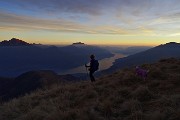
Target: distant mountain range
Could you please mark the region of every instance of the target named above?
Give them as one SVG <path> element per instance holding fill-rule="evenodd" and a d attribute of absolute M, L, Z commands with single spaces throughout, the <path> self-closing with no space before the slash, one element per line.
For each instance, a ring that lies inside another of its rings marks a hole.
<path fill-rule="evenodd" d="M 119 53 L 127 56 L 141 52 L 149 49 L 153 47 L 147 46 L 133 46 L 129 47 L 119 46 L 104 46 L 106 47 L 102 47 L 114 53 Z"/>
<path fill-rule="evenodd" d="M 116 53 L 120 53 L 126 55 L 131 55 L 144 51 L 149 49 L 153 47 L 145 46 L 135 46 L 133 47 L 128 47 L 123 49 L 123 48 L 115 51 Z"/>
<path fill-rule="evenodd" d="M 180 58 L 180 43 L 171 42 L 166 44 L 160 45 L 158 46 L 147 50 L 139 53 L 128 56 L 123 58 L 117 59 L 113 65 L 113 66 L 108 69 L 102 72 L 106 73 L 109 73 L 117 70 L 120 69 L 127 67 L 130 67 L 142 64 L 151 63 L 159 60 L 162 59 L 173 57 L 176 58 Z"/>
<path fill-rule="evenodd" d="M 62 84 L 66 82 L 79 81 L 80 81 L 80 79 L 71 75 L 59 75 L 52 71 L 46 70 L 42 70 L 40 71 L 31 71 L 24 73 L 21 75 L 15 78 L 4 78 L 0 77 L 0 101 L 6 101 L 13 98 L 20 96 L 22 96 L 35 90 L 44 88 L 49 87 L 52 85 Z"/>
<path fill-rule="evenodd" d="M 21 40 L 15 39 L 14 38 L 10 40 L 5 42 L 5 41 L 1 42 L 0 51 L 0 76 L 8 77 L 9 76 L 13 76 L 13 77 L 21 74 L 24 72 L 34 70 L 52 70 L 57 72 L 60 73 L 69 69 L 77 67 L 83 65 L 88 62 L 89 62 L 89 58 L 90 54 L 95 54 L 97 57 L 98 55 L 97 59 L 101 59 L 113 56 L 113 54 L 107 50 L 99 47 L 86 45 L 85 46 L 77 47 L 73 45 L 65 46 L 64 47 L 48 46 L 32 44 L 27 43 Z"/>

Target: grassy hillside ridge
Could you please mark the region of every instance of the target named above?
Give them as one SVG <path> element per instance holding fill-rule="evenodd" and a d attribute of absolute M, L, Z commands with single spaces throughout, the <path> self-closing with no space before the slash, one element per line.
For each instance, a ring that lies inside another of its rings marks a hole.
<path fill-rule="evenodd" d="M 142 65 L 142 67 L 150 70 L 147 80 L 145 81 L 135 75 L 135 69 L 133 68 L 120 70 L 113 74 L 99 78 L 95 84 L 90 83 L 89 81 L 69 84 L 59 85 L 55 85 L 51 88 L 44 90 L 38 90 L 31 94 L 18 99 L 13 100 L 8 103 L 2 104 L 0 106 L 0 119 L 3 120 L 66 120 L 123 120 L 179 120 L 180 118 L 180 75 L 180 60 L 178 60 L 173 58 L 169 59 L 165 59 L 153 64 L 146 64 Z"/>

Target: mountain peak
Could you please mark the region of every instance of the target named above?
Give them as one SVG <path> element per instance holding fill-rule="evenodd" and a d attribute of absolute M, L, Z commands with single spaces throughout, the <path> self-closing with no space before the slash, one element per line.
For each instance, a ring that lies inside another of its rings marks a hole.
<path fill-rule="evenodd" d="M 175 42 L 168 42 L 170 43 L 165 43 L 168 44 L 179 44 Z"/>
<path fill-rule="evenodd" d="M 85 43 L 79 42 L 75 42 L 77 43 L 73 43 L 72 45 L 77 47 L 81 47 L 87 45 Z"/>
<path fill-rule="evenodd" d="M 168 43 L 164 44 L 166 45 L 180 45 L 180 43 L 174 42 L 170 42 Z"/>
<path fill-rule="evenodd" d="M 28 46 L 33 45 L 22 40 L 15 38 L 10 39 L 12 40 L 5 40 L 1 42 L 0 41 L 0 46 Z"/>
<path fill-rule="evenodd" d="M 174 47 L 175 46 L 180 46 L 180 43 L 174 42 L 170 42 L 168 43 L 159 45 L 163 47 L 170 46 Z"/>

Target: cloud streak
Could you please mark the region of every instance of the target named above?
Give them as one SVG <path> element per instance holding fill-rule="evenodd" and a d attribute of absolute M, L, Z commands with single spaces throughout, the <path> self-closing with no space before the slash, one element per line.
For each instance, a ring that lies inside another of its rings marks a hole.
<path fill-rule="evenodd" d="M 44 30 L 62 32 L 73 32 L 95 34 L 108 34 L 131 35 L 141 34 L 143 35 L 150 34 L 148 35 L 156 34 L 167 33 L 171 31 L 175 32 L 179 29 L 180 11 L 180 0 L 0 0 L 0 9 L 3 9 L 0 13 L 0 30 Z"/>
<path fill-rule="evenodd" d="M 22 16 L 9 13 L 0 12 L 0 29 L 3 30 L 41 30 L 53 31 L 60 32 L 77 32 L 81 33 L 100 34 L 126 34 L 125 30 L 122 29 L 117 27 L 107 26 L 90 26 L 82 24 L 77 23 L 75 22 L 62 19 L 49 19 L 35 18 L 27 16 Z"/>
<path fill-rule="evenodd" d="M 101 4 L 102 2 L 103 4 L 103 0 L 3 0 L 4 2 L 5 3 L 13 5 L 16 7 L 19 7 L 23 9 L 31 10 L 39 12 L 45 11 L 46 12 L 56 13 L 61 12 L 74 13 L 78 13 L 82 14 L 83 13 L 85 14 L 98 15 L 100 14 Z"/>
<path fill-rule="evenodd" d="M 119 13 L 123 14 L 127 14 L 139 17 L 139 16 L 144 15 L 156 15 L 154 14 L 160 15 L 166 13 L 170 11 L 179 9 L 180 0 L 177 0 L 131 0 L 1 0 L 1 3 L 5 3 L 7 5 L 11 5 L 11 7 L 20 8 L 24 10 L 29 10 L 37 12 L 49 12 L 53 13 L 54 12 L 55 14 L 65 12 L 65 13 L 82 14 L 97 15 L 101 15 L 105 14 L 109 11 L 114 10 L 115 14 Z"/>

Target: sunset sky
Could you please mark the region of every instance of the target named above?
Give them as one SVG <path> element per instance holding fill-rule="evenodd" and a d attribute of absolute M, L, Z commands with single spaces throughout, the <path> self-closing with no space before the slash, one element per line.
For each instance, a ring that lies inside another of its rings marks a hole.
<path fill-rule="evenodd" d="M 180 0 L 0 0 L 0 41 L 4 40 L 8 40 L 13 37 L 21 39 L 31 43 L 53 44 L 57 45 L 62 44 L 69 44 L 80 41 L 89 44 L 95 44 L 102 45 L 100 44 L 117 45 L 157 45 L 162 44 L 173 41 L 176 42 L 180 42 Z"/>

